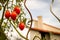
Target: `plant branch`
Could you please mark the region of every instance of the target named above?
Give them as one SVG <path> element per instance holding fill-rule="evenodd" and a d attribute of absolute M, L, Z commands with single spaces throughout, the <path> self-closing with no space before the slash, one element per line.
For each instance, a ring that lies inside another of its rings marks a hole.
<path fill-rule="evenodd" d="M 3 10 L 4 8 L 3 12 L 0 24 L 0 28 L 1 26 L 3 21 L 5 9 L 8 4 L 8 0 L 5 6 L 2 4 L 3 6 Z"/>
<path fill-rule="evenodd" d="M 56 16 L 52 10 L 52 6 L 54 2 L 54 0 L 52 0 L 52 2 L 50 6 L 50 11 L 56 19 L 60 22 L 60 19 Z"/>
<path fill-rule="evenodd" d="M 27 38 L 26 38 L 22 35 L 20 33 L 16 28 L 16 26 L 10 19 L 9 21 L 13 26 L 16 31 L 19 35 L 20 36 L 25 39 L 28 40 Z"/>
<path fill-rule="evenodd" d="M 7 2 L 5 6 L 4 5 L 5 4 L 1 4 L 3 5 L 3 9 L 2 17 L 0 23 L 0 30 L 1 32 L 7 40 L 8 40 L 7 36 L 6 36 L 2 27 L 2 24 L 4 19 L 4 15 L 5 9 L 7 5 L 8 1 Z M 5 39 L 4 38 L 4 40 L 5 40 Z"/>
<path fill-rule="evenodd" d="M 31 24 L 26 36 L 27 39 L 28 37 L 28 35 L 30 30 L 32 26 L 32 20 L 33 20 L 31 12 L 29 10 L 26 5 L 26 0 L 24 1 L 24 5 L 26 9 L 30 15 L 31 19 Z"/>

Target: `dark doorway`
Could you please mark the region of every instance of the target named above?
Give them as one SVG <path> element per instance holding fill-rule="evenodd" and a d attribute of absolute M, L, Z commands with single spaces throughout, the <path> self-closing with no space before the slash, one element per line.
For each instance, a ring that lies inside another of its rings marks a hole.
<path fill-rule="evenodd" d="M 45 33 L 41 32 L 41 40 L 46 40 L 45 37 Z"/>
<path fill-rule="evenodd" d="M 50 40 L 50 34 L 48 33 L 41 32 L 41 40 Z"/>

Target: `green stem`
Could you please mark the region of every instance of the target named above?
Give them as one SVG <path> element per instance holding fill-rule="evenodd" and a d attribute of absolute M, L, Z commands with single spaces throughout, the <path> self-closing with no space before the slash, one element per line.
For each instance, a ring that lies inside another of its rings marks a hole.
<path fill-rule="evenodd" d="M 20 33 L 16 28 L 16 26 L 10 19 L 9 21 L 13 26 L 16 31 L 19 35 L 20 36 L 25 39 L 28 40 L 27 38 L 26 38 L 22 35 Z"/>
<path fill-rule="evenodd" d="M 1 27 L 3 20 L 5 9 L 5 7 L 3 7 L 4 11 L 3 9 L 2 19 L 1 17 L 0 27 Z"/>
<path fill-rule="evenodd" d="M 3 6 L 3 12 L 0 24 L 0 28 L 3 22 L 4 15 L 5 9 L 8 4 L 8 0 L 5 6 L 2 4 Z"/>
<path fill-rule="evenodd" d="M 2 25 L 4 18 L 4 14 L 7 3 L 4 7 L 3 5 L 3 12 L 0 24 L 0 33 L 2 33 L 2 35 L 4 38 L 3 37 L 4 40 L 7 39 L 8 40 L 7 36 L 6 36 L 2 27 Z"/>

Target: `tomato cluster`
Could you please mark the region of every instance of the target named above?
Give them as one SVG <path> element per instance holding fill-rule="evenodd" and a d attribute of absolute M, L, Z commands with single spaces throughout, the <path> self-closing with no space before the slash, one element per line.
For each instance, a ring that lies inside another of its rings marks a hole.
<path fill-rule="evenodd" d="M 10 16 L 12 20 L 15 20 L 18 14 L 20 14 L 20 8 L 17 6 L 16 5 L 14 9 L 11 13 L 9 12 L 11 11 L 7 10 L 6 9 L 5 16 L 8 20 Z"/>
<path fill-rule="evenodd" d="M 16 5 L 11 13 L 9 12 L 11 11 L 7 10 L 5 12 L 5 17 L 8 19 L 11 17 L 12 20 L 16 20 L 17 15 L 21 14 L 20 13 L 20 7 L 17 6 Z M 18 24 L 20 29 L 23 30 L 25 26 L 24 22 L 21 22 Z"/>

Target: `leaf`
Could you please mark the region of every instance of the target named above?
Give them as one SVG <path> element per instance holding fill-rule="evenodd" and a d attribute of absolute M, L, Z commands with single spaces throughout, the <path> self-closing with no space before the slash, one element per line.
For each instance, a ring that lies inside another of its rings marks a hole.
<path fill-rule="evenodd" d="M 7 37 L 0 28 L 0 40 L 6 40 L 7 38 Z"/>
<path fill-rule="evenodd" d="M 30 27 L 26 25 L 26 28 L 28 28 Z"/>
<path fill-rule="evenodd" d="M 16 2 L 20 2 L 20 0 L 16 0 Z"/>
<path fill-rule="evenodd" d="M 24 24 L 26 24 L 27 19 L 25 17 L 23 20 Z"/>
<path fill-rule="evenodd" d="M 0 4 L 0 12 L 2 10 L 2 6 Z"/>
<path fill-rule="evenodd" d="M 22 0 L 21 0 L 22 2 L 24 1 Z"/>
<path fill-rule="evenodd" d="M 10 26 L 6 26 L 8 27 L 9 30 L 10 28 Z"/>
<path fill-rule="evenodd" d="M 4 22 L 2 25 L 3 28 L 6 28 L 7 27 L 7 23 Z"/>
<path fill-rule="evenodd" d="M 16 0 L 16 2 L 23 2 L 23 0 Z"/>
<path fill-rule="evenodd" d="M 0 3 L 4 3 L 9 0 L 0 0 Z"/>
<path fill-rule="evenodd" d="M 55 0 L 52 0 L 52 4 L 54 1 Z"/>
<path fill-rule="evenodd" d="M 23 13 L 22 13 L 18 16 L 21 17 L 21 15 L 25 14 Z"/>

